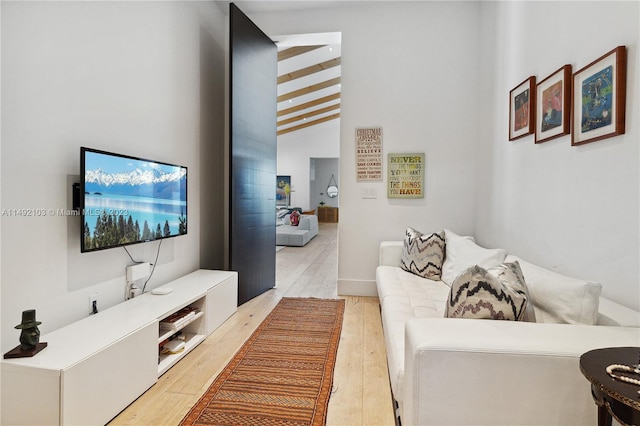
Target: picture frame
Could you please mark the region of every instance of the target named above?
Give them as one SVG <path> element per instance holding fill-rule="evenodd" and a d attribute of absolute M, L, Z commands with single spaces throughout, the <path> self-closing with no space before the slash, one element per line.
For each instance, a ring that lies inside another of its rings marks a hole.
<path fill-rule="evenodd" d="M 290 200 L 291 184 L 291 175 L 278 175 L 276 178 L 276 207 L 289 207 Z"/>
<path fill-rule="evenodd" d="M 573 74 L 572 86 L 573 90 L 572 123 L 573 128 L 572 137 L 572 146 L 580 145 L 620 135 L 625 133 L 626 76 L 626 46 L 618 46 Z"/>
<path fill-rule="evenodd" d="M 534 133 L 535 119 L 535 83 L 536 81 L 535 76 L 531 76 L 510 91 L 509 110 L 509 142 Z"/>
<path fill-rule="evenodd" d="M 382 154 L 382 127 L 374 127 L 372 128 L 356 128 L 356 138 L 355 142 L 356 154 L 356 179 L 359 182 L 374 181 L 381 181 L 383 177 L 382 172 L 383 163 Z"/>
<path fill-rule="evenodd" d="M 388 163 L 387 198 L 398 198 L 409 199 L 424 198 L 425 190 L 425 153 L 388 153 Z"/>
<path fill-rule="evenodd" d="M 536 85 L 536 118 L 535 143 L 538 144 L 569 134 L 571 126 L 571 114 L 572 66 L 568 64 L 561 67 Z"/>

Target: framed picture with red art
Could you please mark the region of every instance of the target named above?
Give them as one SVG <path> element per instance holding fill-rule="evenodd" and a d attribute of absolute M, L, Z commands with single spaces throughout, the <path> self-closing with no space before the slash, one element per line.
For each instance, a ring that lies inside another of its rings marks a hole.
<path fill-rule="evenodd" d="M 571 75 L 572 69 L 571 65 L 564 65 L 536 85 L 536 118 L 535 143 L 541 143 L 570 133 L 571 88 Z"/>
<path fill-rule="evenodd" d="M 534 133 L 535 117 L 535 77 L 531 76 L 510 91 L 509 114 L 509 140 L 512 141 L 530 134 Z"/>

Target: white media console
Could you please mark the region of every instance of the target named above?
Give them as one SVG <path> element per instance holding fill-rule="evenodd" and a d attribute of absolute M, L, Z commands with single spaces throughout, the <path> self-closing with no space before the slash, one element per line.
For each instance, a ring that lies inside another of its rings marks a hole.
<path fill-rule="evenodd" d="M 237 310 L 237 272 L 199 270 L 164 285 L 174 290 L 165 296 L 147 293 L 64 327 L 41 337 L 40 341 L 49 345 L 32 358 L 4 359 L 1 364 L 1 424 L 5 425 L 84 425 L 105 424 L 154 384 L 160 376 L 201 342 Z M 159 322 L 187 306 L 195 307 L 198 313 L 180 325 L 178 330 L 166 331 L 161 329 Z M 185 350 L 175 354 L 159 355 L 159 344 L 178 332 L 185 338 Z"/>

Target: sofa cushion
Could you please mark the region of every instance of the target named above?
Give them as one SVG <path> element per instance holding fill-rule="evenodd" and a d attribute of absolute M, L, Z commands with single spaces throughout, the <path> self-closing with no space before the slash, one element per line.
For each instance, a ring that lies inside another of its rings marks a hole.
<path fill-rule="evenodd" d="M 405 233 L 405 237 L 403 243 L 402 255 L 400 267 L 404 270 L 425 278 L 436 280 L 440 280 L 445 249 L 444 230 L 439 233 L 424 234 L 408 226 Z"/>
<path fill-rule="evenodd" d="M 441 281 L 429 280 L 403 270 L 396 266 L 379 266 L 376 270 L 376 279 L 378 294 L 381 304 L 381 314 L 383 326 L 391 387 L 396 400 L 401 401 L 404 376 L 404 353 L 405 349 L 404 334 L 405 321 L 415 318 L 442 318 L 450 288 Z"/>
<path fill-rule="evenodd" d="M 378 296 L 382 304 L 388 297 L 401 297 L 406 299 L 411 308 L 411 312 L 413 316 L 422 317 L 426 316 L 433 317 L 442 317 L 445 305 L 449 292 L 449 287 L 440 281 L 426 279 L 405 271 L 395 266 L 379 266 L 376 270 L 376 280 Z"/>
<path fill-rule="evenodd" d="M 527 290 L 525 282 L 517 262 L 499 265 L 488 270 L 476 265 L 472 266 L 461 273 L 453 282 L 445 311 L 445 317 L 452 318 L 465 318 L 488 319 L 520 321 L 524 319 L 527 306 Z"/>
<path fill-rule="evenodd" d="M 601 284 L 568 277 L 545 269 L 525 261 L 515 256 L 507 256 L 507 261 L 517 260 L 522 270 L 534 306 L 537 322 L 554 323 L 581 324 L 593 325 L 597 323 L 598 316 L 599 298 L 601 291 Z"/>
<path fill-rule="evenodd" d="M 502 249 L 488 249 L 478 246 L 472 237 L 468 236 L 460 236 L 445 228 L 445 260 L 442 267 L 442 274 L 441 278 L 446 284 L 451 285 L 457 276 L 472 265 L 477 265 L 485 268 L 489 268 L 500 264 L 505 260 L 506 254 L 506 250 Z"/>
<path fill-rule="evenodd" d="M 307 244 L 313 237 L 311 233 L 307 230 L 301 230 L 296 227 L 288 225 L 284 225 L 276 228 L 276 245 L 285 246 L 294 246 L 301 247 Z"/>

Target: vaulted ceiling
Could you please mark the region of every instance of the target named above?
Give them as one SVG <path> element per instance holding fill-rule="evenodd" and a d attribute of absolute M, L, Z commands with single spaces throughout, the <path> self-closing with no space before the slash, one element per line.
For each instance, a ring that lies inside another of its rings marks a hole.
<path fill-rule="evenodd" d="M 286 35 L 270 36 L 278 47 L 277 135 L 281 135 L 340 118 L 341 33 L 327 33 Z M 365 2 L 348 0 L 262 1 L 251 1 L 235 0 L 234 2 L 245 14 L 276 13 L 280 11 L 322 9 L 327 8 L 364 6 Z M 232 1 L 224 0 L 214 1 L 225 15 L 229 15 L 229 5 Z"/>
<path fill-rule="evenodd" d="M 279 42 L 278 63 L 277 134 L 281 135 L 339 118 L 340 114 L 340 101 L 341 51 L 339 43 L 326 44 L 298 45 L 291 46 L 291 42 Z"/>

